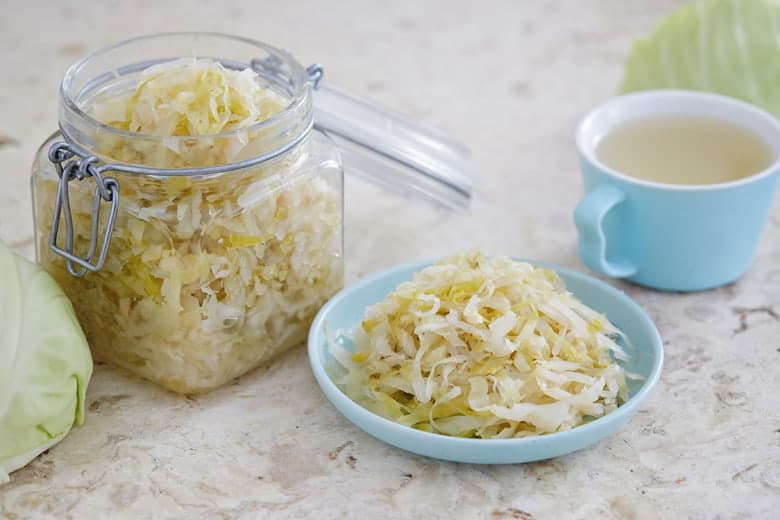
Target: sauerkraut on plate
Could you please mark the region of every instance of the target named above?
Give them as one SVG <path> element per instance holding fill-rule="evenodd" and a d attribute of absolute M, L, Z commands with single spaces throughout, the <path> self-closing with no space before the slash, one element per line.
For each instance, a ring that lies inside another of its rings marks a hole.
<path fill-rule="evenodd" d="M 332 147 L 321 145 L 319 135 L 312 134 L 276 160 L 214 176 L 156 176 L 106 172 L 119 180 L 120 206 L 104 268 L 76 279 L 67 272 L 64 260 L 49 249 L 48 245 L 58 179 L 52 168 L 34 177 L 39 262 L 54 275 L 72 301 L 94 354 L 182 394 L 208 391 L 266 361 L 276 353 L 304 341 L 310 323 L 320 306 L 341 287 L 343 279 L 341 169 Z M 107 90 L 84 107 L 104 128 L 90 136 L 95 154 L 105 163 L 118 162 L 170 169 L 220 165 L 249 158 L 277 144 L 267 127 L 257 124 L 279 115 L 292 100 L 264 86 L 254 70 L 228 70 L 212 60 L 189 58 L 148 67 L 129 90 Z M 76 251 L 85 251 L 90 240 L 94 183 L 71 181 L 69 187 Z"/>
<path fill-rule="evenodd" d="M 427 267 L 379 302 L 367 308 L 364 319 L 355 330 L 329 340 L 330 351 L 340 367 L 333 379 L 348 396 L 373 412 L 404 425 L 426 431 L 453 436 L 488 439 L 523 437 L 567 430 L 611 412 L 628 399 L 627 375 L 620 363 L 628 358 L 618 342 L 623 334 L 603 316 L 577 300 L 554 271 L 504 257 L 489 258 L 476 251 Z M 351 340 L 355 349 L 346 348 L 344 340 Z"/>

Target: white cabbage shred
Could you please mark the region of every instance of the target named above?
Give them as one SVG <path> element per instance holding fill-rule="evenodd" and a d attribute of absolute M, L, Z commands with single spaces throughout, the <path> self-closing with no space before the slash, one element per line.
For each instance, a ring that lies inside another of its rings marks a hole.
<path fill-rule="evenodd" d="M 348 350 L 341 341 L 330 340 L 331 351 L 342 369 L 336 376 L 337 383 L 352 399 L 380 415 L 410 427 L 446 435 L 489 439 L 531 436 L 570 429 L 615 410 L 628 396 L 625 374 L 618 362 L 628 358 L 616 340 L 623 335 L 606 318 L 577 300 L 554 271 L 503 257 L 488 258 L 477 251 L 425 268 L 377 304 L 367 308 L 363 322 L 350 335 L 355 351 Z"/>
<path fill-rule="evenodd" d="M 64 260 L 50 252 L 48 243 L 57 179 L 53 171 L 35 177 L 39 262 L 57 278 L 72 301 L 94 354 L 182 394 L 208 391 L 268 360 L 274 354 L 302 342 L 315 312 L 342 284 L 340 171 L 309 138 L 275 162 L 210 177 L 156 177 L 110 173 L 119 180 L 121 205 L 104 269 L 77 279 L 66 272 Z M 95 100 L 90 113 L 104 124 L 133 134 L 98 132 L 94 137 L 94 151 L 107 160 L 167 168 L 210 166 L 245 159 L 275 145 L 271 133 L 257 124 L 281 112 L 290 101 L 261 84 L 255 72 L 229 70 L 207 59 L 185 59 L 146 68 L 132 90 Z M 89 241 L 94 183 L 70 182 L 70 199 L 74 221 L 76 251 L 86 251 Z"/>

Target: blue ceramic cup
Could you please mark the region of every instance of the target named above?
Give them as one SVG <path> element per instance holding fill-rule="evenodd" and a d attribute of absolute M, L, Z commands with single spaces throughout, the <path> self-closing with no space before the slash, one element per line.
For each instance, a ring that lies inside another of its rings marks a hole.
<path fill-rule="evenodd" d="M 576 137 L 586 194 L 576 208 L 574 216 L 579 234 L 579 250 L 582 261 L 592 270 L 617 278 L 624 278 L 638 284 L 662 290 L 695 291 L 716 287 L 736 280 L 747 270 L 754 258 L 761 233 L 767 221 L 780 175 L 780 123 L 770 114 L 742 101 L 709 93 L 674 90 L 655 90 L 620 96 L 591 111 L 578 126 Z M 709 117 L 729 122 L 751 131 L 766 142 L 774 158 L 770 167 L 749 177 L 726 183 L 698 185 L 663 184 L 634 178 L 606 166 L 597 159 L 595 151 L 601 139 L 620 125 L 647 117 L 678 116 Z"/>

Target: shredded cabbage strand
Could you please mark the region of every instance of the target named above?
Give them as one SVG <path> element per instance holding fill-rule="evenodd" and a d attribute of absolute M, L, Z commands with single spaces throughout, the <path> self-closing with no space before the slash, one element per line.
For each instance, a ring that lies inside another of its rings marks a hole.
<path fill-rule="evenodd" d="M 115 128 L 137 133 L 160 136 L 195 136 L 214 135 L 253 125 L 266 120 L 280 111 L 280 98 L 261 86 L 257 79 L 257 74 L 251 69 L 231 70 L 212 60 L 192 57 L 163 63 L 144 69 L 135 89 L 122 95 L 106 97 L 95 103 L 92 111 L 95 118 Z"/>
<path fill-rule="evenodd" d="M 369 307 L 360 326 L 349 335 L 354 344 L 354 353 L 334 338 L 330 341 L 331 351 L 342 369 L 335 379 L 348 396 L 374 412 L 402 424 L 422 430 L 453 436 L 491 439 L 529 436 L 567 430 L 613 411 L 629 397 L 623 370 L 616 360 L 625 361 L 628 357 L 615 340 L 623 334 L 602 315 L 586 306 L 569 292 L 556 272 L 504 257 L 488 258 L 478 251 L 429 266 L 398 287 L 382 301 Z"/>

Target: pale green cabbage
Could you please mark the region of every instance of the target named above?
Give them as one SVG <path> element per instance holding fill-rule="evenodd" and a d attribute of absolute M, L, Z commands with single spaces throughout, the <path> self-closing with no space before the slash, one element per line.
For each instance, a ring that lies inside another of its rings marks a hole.
<path fill-rule="evenodd" d="M 463 437 L 494 438 L 522 437 L 566 430 L 615 410 L 628 396 L 624 371 L 616 360 L 625 360 L 627 356 L 615 340 L 622 334 L 603 316 L 584 305 L 565 289 L 565 285 L 555 272 L 505 257 L 488 258 L 477 252 L 453 258 L 422 270 L 380 302 L 367 308 L 363 323 L 347 336 L 354 342 L 354 352 L 343 346 L 344 338 L 330 338 L 331 353 L 344 369 L 335 381 L 354 401 L 383 416 L 416 429 Z"/>
<path fill-rule="evenodd" d="M 13 253 L 0 241 L 0 484 L 7 482 L 9 473 L 25 465 L 39 454 L 61 440 L 75 424 L 83 424 L 85 409 L 85 393 L 92 371 L 92 361 L 86 341 L 69 300 L 53 279 L 38 267 Z"/>
<path fill-rule="evenodd" d="M 684 6 L 660 22 L 649 36 L 636 42 L 626 64 L 625 76 L 620 91 L 625 92 L 662 88 L 676 88 L 709 91 L 741 99 L 759 106 L 780 117 L 780 59 L 780 2 L 776 0 L 701 0 Z"/>

